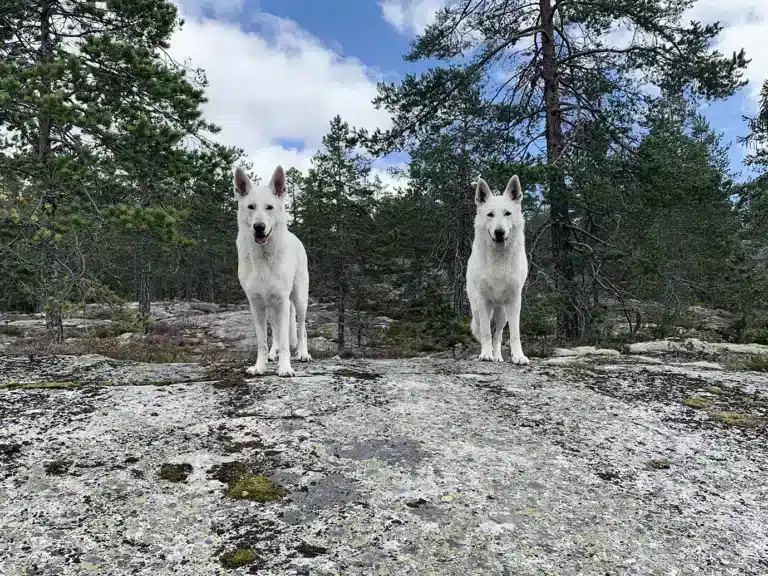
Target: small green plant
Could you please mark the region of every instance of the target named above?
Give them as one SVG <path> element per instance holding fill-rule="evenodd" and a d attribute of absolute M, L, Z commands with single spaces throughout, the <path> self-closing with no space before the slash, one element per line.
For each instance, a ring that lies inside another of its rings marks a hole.
<path fill-rule="evenodd" d="M 649 468 L 655 470 L 666 470 L 671 468 L 671 462 L 667 460 L 662 459 L 660 460 L 651 460 L 647 463 Z"/>
<path fill-rule="evenodd" d="M 754 428 L 758 426 L 759 421 L 751 415 L 732 411 L 725 411 L 723 412 L 717 412 L 712 414 L 712 417 L 729 427 L 746 428 Z"/>
<path fill-rule="evenodd" d="M 693 409 L 702 410 L 706 409 L 712 406 L 712 402 L 706 398 L 696 397 L 691 397 L 683 400 L 683 404 L 688 407 Z"/>
<path fill-rule="evenodd" d="M 257 557 L 253 550 L 246 548 L 238 548 L 236 549 L 222 554 L 220 558 L 221 565 L 225 568 L 232 569 L 243 567 L 255 561 Z"/>
<path fill-rule="evenodd" d="M 747 370 L 763 372 L 768 371 L 768 357 L 754 356 L 747 361 L 745 366 Z"/>
<path fill-rule="evenodd" d="M 248 474 L 247 473 L 238 475 L 232 479 L 227 490 L 227 495 L 232 498 L 237 499 L 243 499 L 255 501 L 263 503 L 275 501 L 283 497 L 287 492 L 277 486 L 270 480 L 264 476 Z"/>

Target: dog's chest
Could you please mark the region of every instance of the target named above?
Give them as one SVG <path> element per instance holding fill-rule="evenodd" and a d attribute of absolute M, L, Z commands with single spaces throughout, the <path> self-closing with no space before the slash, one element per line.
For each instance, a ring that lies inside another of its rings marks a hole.
<path fill-rule="evenodd" d="M 490 258 L 474 262 L 471 268 L 473 270 L 474 282 L 477 288 L 487 300 L 493 303 L 503 304 L 509 302 L 516 297 L 525 281 L 527 273 L 527 267 L 524 259 L 512 257 L 513 258 L 497 259 Z"/>
<path fill-rule="evenodd" d="M 241 285 L 246 294 L 252 297 L 258 297 L 266 301 L 285 296 L 291 290 L 292 279 L 288 277 L 285 264 L 278 259 L 263 260 L 250 254 L 240 258 L 238 274 Z"/>

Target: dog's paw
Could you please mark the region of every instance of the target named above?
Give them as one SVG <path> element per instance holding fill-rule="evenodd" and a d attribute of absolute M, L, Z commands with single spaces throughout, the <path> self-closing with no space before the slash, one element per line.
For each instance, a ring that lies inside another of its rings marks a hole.
<path fill-rule="evenodd" d="M 517 354 L 519 355 L 513 355 L 511 359 L 511 362 L 518 365 L 525 365 L 529 364 L 529 360 L 526 356 L 522 354 Z"/>
<path fill-rule="evenodd" d="M 504 362 L 503 356 L 500 354 L 498 355 L 494 355 L 493 360 L 495 362 Z"/>
<path fill-rule="evenodd" d="M 257 364 L 246 369 L 246 374 L 250 376 L 252 376 L 263 375 L 265 371 L 265 367 L 264 366 L 260 366 Z"/>
<path fill-rule="evenodd" d="M 304 353 L 302 354 L 298 354 L 295 358 L 296 361 L 303 362 L 308 362 L 312 361 L 312 356 L 308 353 Z"/>
<path fill-rule="evenodd" d="M 283 377 L 295 377 L 295 373 L 290 365 L 286 366 L 279 366 L 277 372 L 278 376 Z"/>
<path fill-rule="evenodd" d="M 279 351 L 275 350 L 269 353 L 267 357 L 268 361 L 274 361 L 278 359 L 278 352 Z"/>
<path fill-rule="evenodd" d="M 482 361 L 494 361 L 494 358 L 492 354 L 486 353 L 481 353 L 479 356 L 479 360 Z"/>

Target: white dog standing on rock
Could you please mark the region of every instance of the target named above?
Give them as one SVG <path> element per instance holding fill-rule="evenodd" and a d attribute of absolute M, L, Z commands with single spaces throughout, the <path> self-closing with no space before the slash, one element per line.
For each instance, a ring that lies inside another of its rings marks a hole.
<path fill-rule="evenodd" d="M 295 376 L 290 361 L 290 346 L 297 347 L 297 360 L 304 362 L 312 360 L 307 349 L 307 336 L 305 322 L 308 299 L 309 276 L 306 251 L 300 240 L 288 230 L 284 205 L 286 180 L 283 168 L 278 166 L 267 186 L 254 186 L 242 168 L 236 167 L 234 174 L 234 183 L 238 204 L 238 275 L 240 283 L 248 299 L 255 324 L 258 348 L 256 364 L 246 370 L 249 375 L 259 375 L 265 372 L 268 357 L 267 346 L 267 319 L 273 330 L 273 347 L 268 359 L 273 359 L 276 352 L 279 356 L 277 375 L 287 377 Z"/>
<path fill-rule="evenodd" d="M 495 197 L 486 182 L 478 177 L 475 198 L 477 209 L 474 226 L 475 234 L 472 251 L 467 268 L 467 292 L 472 314 L 472 334 L 481 344 L 480 360 L 503 362 L 501 351 L 503 330 L 509 319 L 512 362 L 516 364 L 529 364 L 522 350 L 519 331 L 522 289 L 527 278 L 528 268 L 524 237 L 524 221 L 522 213 L 522 190 L 518 176 L 514 175 L 509 181 L 503 194 Z M 491 339 L 491 319 L 495 320 L 495 333 Z"/>

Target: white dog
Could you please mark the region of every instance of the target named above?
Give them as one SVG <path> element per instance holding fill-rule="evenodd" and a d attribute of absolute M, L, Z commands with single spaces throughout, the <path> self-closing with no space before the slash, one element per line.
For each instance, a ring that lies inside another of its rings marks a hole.
<path fill-rule="evenodd" d="M 305 322 L 308 299 L 309 276 L 306 251 L 300 240 L 288 230 L 284 205 L 286 180 L 283 168 L 278 166 L 267 186 L 254 186 L 242 168 L 236 167 L 234 174 L 234 183 L 238 206 L 238 275 L 240 283 L 248 299 L 255 324 L 258 348 L 256 364 L 246 370 L 249 375 L 264 374 L 267 361 L 267 320 L 273 328 L 273 346 L 269 357 L 279 354 L 277 375 L 291 377 L 295 375 L 290 362 L 290 346 L 297 347 L 297 360 L 304 362 L 312 360 L 307 349 L 307 336 Z"/>
<path fill-rule="evenodd" d="M 522 212 L 522 191 L 519 179 L 515 174 L 509 181 L 502 196 L 494 196 L 483 178 L 477 178 L 475 201 L 477 208 L 474 226 L 475 234 L 472 251 L 467 268 L 467 291 L 472 313 L 472 334 L 481 344 L 480 360 L 503 362 L 501 351 L 503 329 L 509 319 L 512 362 L 516 364 L 527 364 L 528 360 L 522 350 L 519 331 L 522 289 L 528 275 L 528 266 L 524 243 L 524 222 Z M 495 334 L 491 340 L 491 319 L 495 320 Z"/>

